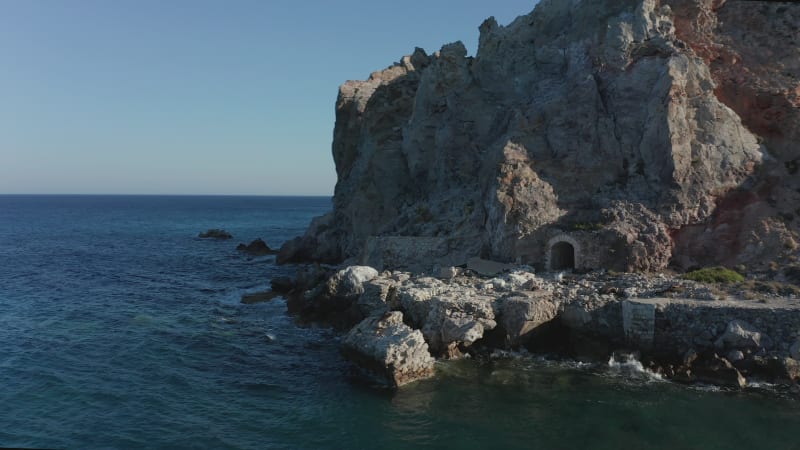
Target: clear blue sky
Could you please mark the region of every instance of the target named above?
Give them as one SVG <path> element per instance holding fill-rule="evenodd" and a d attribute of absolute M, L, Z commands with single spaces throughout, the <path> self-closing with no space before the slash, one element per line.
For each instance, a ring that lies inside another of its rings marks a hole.
<path fill-rule="evenodd" d="M 322 1 L 256 0 L 2 0 L 0 8 L 0 193 L 262 194 L 332 194 L 336 177 L 330 152 L 337 88 L 346 79 L 364 79 L 373 71 L 389 65 L 418 46 L 432 53 L 446 43 L 461 40 L 474 55 L 481 21 L 493 14 L 502 25 L 533 9 L 536 0 L 481 1 L 408 0 L 398 3 L 369 0 Z"/>

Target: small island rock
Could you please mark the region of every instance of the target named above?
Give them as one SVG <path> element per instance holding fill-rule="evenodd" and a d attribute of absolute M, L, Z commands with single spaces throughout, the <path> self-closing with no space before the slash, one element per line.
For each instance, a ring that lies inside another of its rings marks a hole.
<path fill-rule="evenodd" d="M 199 238 L 208 239 L 216 239 L 225 240 L 233 238 L 231 234 L 226 231 L 222 229 L 210 229 L 205 232 L 200 233 L 198 236 Z"/>
<path fill-rule="evenodd" d="M 256 256 L 272 255 L 277 253 L 277 251 L 270 248 L 262 239 L 259 238 L 254 240 L 248 244 L 239 244 L 236 250 L 244 252 L 251 255 Z"/>

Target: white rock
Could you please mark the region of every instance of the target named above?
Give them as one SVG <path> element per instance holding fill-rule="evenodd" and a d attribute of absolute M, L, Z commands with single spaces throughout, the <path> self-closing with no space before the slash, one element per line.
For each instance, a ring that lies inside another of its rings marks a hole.
<path fill-rule="evenodd" d="M 739 320 L 733 320 L 727 325 L 726 329 L 723 333 L 717 340 L 714 345 L 718 348 L 743 349 L 752 349 L 769 348 L 773 345 L 771 339 L 766 335 L 762 333 L 746 322 Z"/>
<path fill-rule="evenodd" d="M 412 329 L 403 323 L 403 314 L 397 311 L 368 317 L 353 328 L 342 340 L 343 352 L 346 356 L 367 371 L 393 387 L 398 387 L 420 379 L 428 378 L 434 374 L 434 359 L 430 354 L 421 332 Z"/>
<path fill-rule="evenodd" d="M 364 290 L 363 283 L 376 278 L 379 274 L 377 270 L 368 266 L 351 266 L 341 270 L 328 280 L 327 285 L 328 292 L 330 296 L 347 297 L 363 294 Z"/>

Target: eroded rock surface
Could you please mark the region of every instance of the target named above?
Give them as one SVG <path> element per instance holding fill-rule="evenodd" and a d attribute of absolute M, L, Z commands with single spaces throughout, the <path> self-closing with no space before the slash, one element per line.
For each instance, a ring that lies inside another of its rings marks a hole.
<path fill-rule="evenodd" d="M 800 166 L 800 101 L 799 4 L 784 3 L 692 0 L 542 0 L 534 11 L 502 27 L 491 17 L 481 25 L 478 55 L 469 58 L 462 43 L 448 44 L 430 56 L 420 49 L 387 69 L 373 73 L 367 81 L 347 81 L 339 90 L 333 148 L 338 178 L 332 213 L 313 222 L 306 235 L 283 246 L 279 261 L 313 260 L 335 262 L 354 257 L 384 268 L 459 265 L 476 256 L 549 268 L 567 267 L 657 271 L 671 264 L 680 267 L 725 263 L 764 267 L 768 260 L 784 261 L 797 253 L 799 178 L 792 176 Z M 568 243 L 575 254 L 568 261 L 553 253 L 554 244 Z M 409 244 L 411 237 L 427 239 Z"/>
<path fill-rule="evenodd" d="M 434 374 L 434 360 L 428 351 L 428 347 L 420 331 L 412 329 L 403 323 L 403 313 L 395 311 L 366 318 L 352 329 L 343 339 L 342 346 L 344 354 L 381 381 L 392 387 L 398 387 L 420 379 L 428 378 Z"/>
<path fill-rule="evenodd" d="M 496 350 L 527 349 L 534 352 L 554 352 L 589 361 L 607 361 L 617 350 L 636 350 L 664 375 L 688 382 L 709 382 L 742 387 L 748 378 L 793 382 L 800 371 L 796 360 L 800 320 L 800 300 L 796 297 L 767 296 L 758 301 L 745 299 L 737 286 L 715 287 L 664 275 L 591 273 L 583 275 L 538 274 L 519 268 L 491 279 L 469 271 L 445 280 L 422 275 L 389 271 L 379 272 L 359 266 L 331 272 L 328 279 L 318 279 L 316 286 L 298 284 L 292 295 L 301 295 L 307 309 L 299 312 L 316 320 L 331 321 L 350 330 L 343 343 L 347 354 L 362 366 L 397 386 L 428 374 L 424 356 L 440 358 L 482 357 Z"/>

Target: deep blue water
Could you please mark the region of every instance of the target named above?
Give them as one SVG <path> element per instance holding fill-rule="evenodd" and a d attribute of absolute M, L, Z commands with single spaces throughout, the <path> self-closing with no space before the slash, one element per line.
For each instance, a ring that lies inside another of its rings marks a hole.
<path fill-rule="evenodd" d="M 393 394 L 358 383 L 351 368 L 338 354 L 338 337 L 330 329 L 298 327 L 286 313 L 283 300 L 251 305 L 240 304 L 241 294 L 267 289 L 271 276 L 292 273 L 293 267 L 275 267 L 273 257 L 248 258 L 234 250 L 236 245 L 262 236 L 273 248 L 304 230 L 311 218 L 330 209 L 330 198 L 226 197 L 0 196 L 0 447 L 99 448 L 233 448 L 251 449 L 494 448 L 704 448 L 800 448 L 800 402 L 779 390 L 731 392 L 689 388 L 655 380 L 639 372 L 552 362 L 526 357 L 483 363 L 465 361 L 440 365 L 437 378 L 411 385 Z M 195 235 L 209 228 L 225 228 L 236 237 L 230 241 L 199 240 Z"/>

